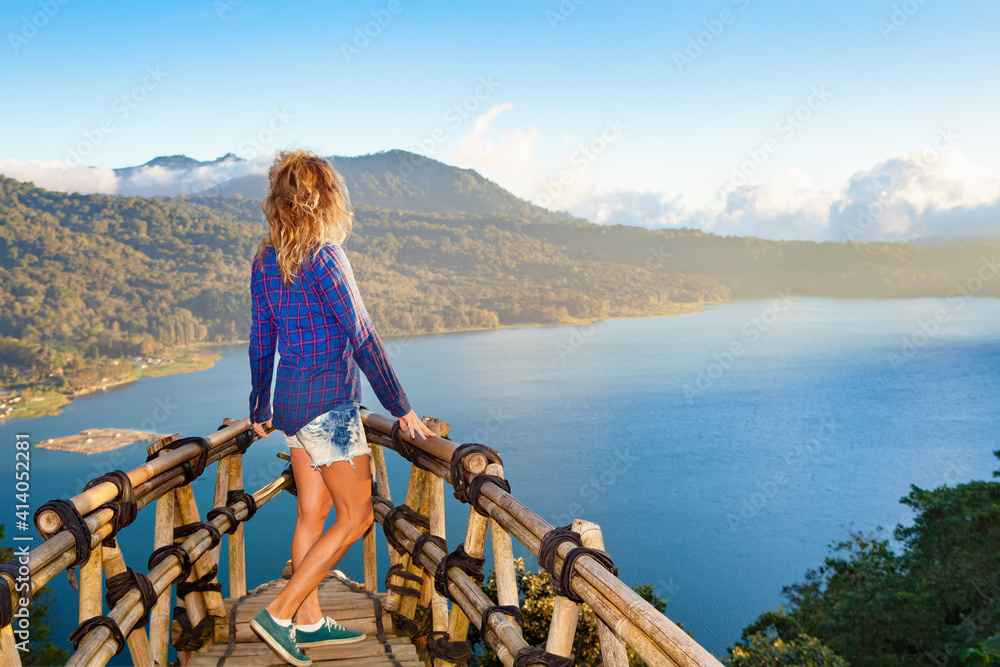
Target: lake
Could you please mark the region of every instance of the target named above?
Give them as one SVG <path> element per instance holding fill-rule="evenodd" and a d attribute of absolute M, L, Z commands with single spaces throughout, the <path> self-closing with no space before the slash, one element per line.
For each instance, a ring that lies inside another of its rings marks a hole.
<path fill-rule="evenodd" d="M 855 532 L 909 522 L 911 513 L 897 502 L 915 485 L 930 487 L 992 478 L 1000 419 L 1000 301 L 993 299 L 833 300 L 778 296 L 773 300 L 732 303 L 677 317 L 606 321 L 584 326 L 510 329 L 386 340 L 392 361 L 416 411 L 451 423 L 453 441 L 486 443 L 500 451 L 514 495 L 555 526 L 581 517 L 601 524 L 608 550 L 628 585 L 651 584 L 668 603 L 667 614 L 719 657 L 759 613 L 782 604 L 781 587 L 801 580 L 806 570 L 820 565 L 831 544 Z M 223 358 L 209 371 L 149 379 L 75 400 L 56 417 L 0 422 L 0 436 L 12 461 L 14 433 L 29 433 L 34 442 L 97 427 L 119 426 L 196 436 L 217 429 L 223 417 L 246 416 L 249 374 L 245 345 L 222 348 Z M 73 496 L 87 480 L 110 469 L 135 467 L 145 459 L 142 444 L 90 456 L 36 449 L 32 452 L 32 510 L 49 498 Z M 294 522 L 294 499 L 283 493 L 247 525 L 249 587 L 280 576 Z M 254 491 L 281 471 L 282 436 L 254 444 L 246 458 L 246 488 Z M 143 572 L 152 546 L 152 510 L 143 512 L 122 541 L 127 563 Z M 55 634 L 64 638 L 75 626 L 75 597 L 62 576 L 52 584 L 65 619 Z M 468 511 L 448 494 L 448 547 L 462 540 Z M 397 503 L 404 494 L 409 464 L 389 452 L 391 490 Z M 210 507 L 214 467 L 194 484 L 202 514 Z M 360 542 L 338 566 L 356 581 L 362 579 Z M 537 570 L 536 560 L 515 542 L 515 553 Z M 13 531 L 13 508 L 4 517 L 8 544 Z M 368 387 L 365 404 L 380 409 Z M 11 479 L 3 480 L 6 498 L 13 494 Z M 383 549 L 379 575 L 389 567 Z"/>

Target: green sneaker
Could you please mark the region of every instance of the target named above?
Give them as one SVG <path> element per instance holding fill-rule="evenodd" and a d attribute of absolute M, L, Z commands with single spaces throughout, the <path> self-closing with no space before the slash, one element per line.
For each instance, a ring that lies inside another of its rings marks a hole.
<path fill-rule="evenodd" d="M 266 608 L 259 611 L 251 620 L 250 626 L 254 631 L 276 654 L 287 662 L 298 667 L 307 667 L 312 664 L 312 660 L 302 652 L 296 643 L 296 633 L 294 623 L 287 627 L 277 624 Z"/>
<path fill-rule="evenodd" d="M 313 631 L 297 630 L 297 643 L 304 647 L 312 647 L 332 645 L 347 644 L 361 641 L 366 638 L 366 633 L 358 630 L 352 630 L 337 624 L 332 618 L 327 617 L 323 619 L 324 624 L 317 630 Z"/>

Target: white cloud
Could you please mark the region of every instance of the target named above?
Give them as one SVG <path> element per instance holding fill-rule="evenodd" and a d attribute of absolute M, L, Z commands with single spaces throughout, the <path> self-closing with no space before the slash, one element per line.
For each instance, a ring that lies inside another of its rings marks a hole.
<path fill-rule="evenodd" d="M 904 240 L 935 235 L 950 236 L 1000 234 L 1000 177 L 973 163 L 955 147 L 939 151 L 930 146 L 923 146 L 909 155 L 890 158 L 870 170 L 854 174 L 846 185 L 840 198 L 832 207 L 830 217 L 834 240 Z"/>
<path fill-rule="evenodd" d="M 190 169 L 172 169 L 161 166 L 141 166 L 117 173 L 113 170 L 71 165 L 59 160 L 24 162 L 14 159 L 0 160 L 0 174 L 50 190 L 88 194 L 113 194 L 147 196 L 190 194 L 202 192 L 232 179 L 250 175 L 266 175 L 271 160 L 263 157 L 252 162 L 234 159 L 229 159 L 200 166 Z"/>
<path fill-rule="evenodd" d="M 693 214 L 684 208 L 680 197 L 652 191 L 617 191 L 601 194 L 594 194 L 569 207 L 570 212 L 599 224 L 622 224 L 647 227 L 653 229 L 669 227 L 690 226 Z"/>
<path fill-rule="evenodd" d="M 727 192 L 722 208 L 687 211 L 681 197 L 652 192 L 619 191 L 591 195 L 569 209 L 574 213 L 601 224 L 632 224 L 651 228 L 672 227 L 695 227 L 723 235 L 751 235 L 774 239 L 795 239 L 821 241 L 870 240 L 904 241 L 935 236 L 965 236 L 1000 235 L 1000 176 L 970 161 L 958 148 L 922 146 L 909 155 L 891 157 L 869 169 L 858 172 L 839 188 L 824 187 L 799 170 L 786 168 L 763 183 L 748 185 Z"/>
<path fill-rule="evenodd" d="M 512 103 L 507 102 L 493 106 L 476 119 L 473 129 L 461 139 L 459 145 L 446 161 L 457 166 L 475 169 L 483 175 L 499 183 L 512 192 L 523 197 L 529 197 L 535 194 L 544 173 L 538 160 L 539 132 L 537 128 L 526 130 L 517 129 L 504 131 L 498 141 L 494 138 L 492 127 L 497 117 L 513 108 Z"/>
<path fill-rule="evenodd" d="M 24 182 L 32 182 L 38 187 L 55 191 L 89 194 L 97 193 L 104 194 L 113 194 L 117 192 L 118 180 L 114 170 L 77 166 L 71 166 L 61 160 L 22 162 L 15 159 L 5 159 L 0 162 L 0 174 Z"/>

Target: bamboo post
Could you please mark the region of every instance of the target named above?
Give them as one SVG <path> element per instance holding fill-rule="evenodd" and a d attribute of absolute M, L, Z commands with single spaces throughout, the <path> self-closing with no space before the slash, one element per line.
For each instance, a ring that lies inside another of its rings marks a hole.
<path fill-rule="evenodd" d="M 579 604 L 562 595 L 556 595 L 547 639 L 545 647 L 548 652 L 563 656 L 568 656 L 572 654 L 573 643 L 577 627 L 580 610 Z M 571 529 L 576 532 L 580 532 L 581 519 L 573 519 Z"/>
<path fill-rule="evenodd" d="M 21 667 L 20 655 L 13 632 L 12 624 L 9 624 L 0 629 L 0 667 Z"/>
<path fill-rule="evenodd" d="M 415 562 L 411 555 L 410 571 L 422 576 L 423 581 L 420 587 L 421 594 L 418 600 L 414 598 L 405 598 L 401 606 L 402 612 L 411 618 L 415 618 L 417 603 L 425 608 L 429 605 L 433 588 L 433 576 L 425 570 L 419 562 Z M 424 476 L 423 488 L 418 514 L 429 517 L 431 480 L 435 475 L 428 471 Z M 416 640 L 424 646 L 425 638 L 421 637 Z M 408 613 L 409 607 L 412 602 L 412 612 Z"/>
<path fill-rule="evenodd" d="M 143 628 L 135 628 L 127 637 L 127 642 L 132 660 L 132 664 L 136 667 L 152 667 L 153 661 L 148 638 Z M 126 572 L 126 566 L 120 549 L 117 545 L 113 547 L 102 546 L 104 575 L 108 578 Z"/>
<path fill-rule="evenodd" d="M 446 538 L 444 494 L 444 480 L 437 475 L 429 474 L 427 478 L 427 489 L 430 500 L 430 534 L 444 538 Z M 449 623 L 448 614 L 448 600 L 435 590 L 433 578 L 433 574 L 425 570 L 424 579 L 424 587 L 430 594 L 430 606 L 432 617 L 432 628 L 436 631 L 447 631 Z M 441 659 L 436 659 L 434 664 L 440 667 L 442 663 Z"/>
<path fill-rule="evenodd" d="M 426 471 L 415 465 L 412 465 L 404 504 L 418 512 L 420 505 Z M 386 610 L 391 611 L 399 610 L 412 619 L 415 612 L 417 599 L 409 597 L 403 598 L 397 593 L 393 591 L 388 591 L 383 605 Z M 399 555 L 405 571 L 415 573 L 421 572 L 419 566 L 414 567 L 410 561 L 410 556 L 407 552 Z M 412 604 L 406 602 L 411 600 Z M 408 614 L 406 612 L 408 606 Z"/>
<path fill-rule="evenodd" d="M 445 502 L 444 491 L 444 479 L 434 474 L 428 474 L 426 492 L 429 499 L 429 514 L 430 534 L 446 540 Z M 434 589 L 433 574 L 425 571 L 425 577 L 424 586 L 430 594 L 430 605 L 432 616 L 432 628 L 436 631 L 446 631 L 449 625 L 448 610 L 448 600 Z M 450 435 L 450 425 L 438 419 L 431 418 L 424 420 L 429 429 L 439 437 L 446 438 Z M 439 658 L 435 663 L 440 666 L 442 662 Z"/>
<path fill-rule="evenodd" d="M 497 588 L 498 604 L 520 606 L 513 555 L 511 536 L 496 520 L 490 518 L 490 528 Z M 486 473 L 504 477 L 502 465 L 491 462 L 486 468 Z"/>
<path fill-rule="evenodd" d="M 101 549 L 99 544 L 96 549 L 92 549 L 89 558 L 80 566 L 79 589 L 79 619 L 80 623 L 90 618 L 101 615 L 103 611 L 102 590 Z"/>
<path fill-rule="evenodd" d="M 229 486 L 230 468 L 229 457 L 217 461 L 216 481 L 213 500 L 213 507 L 218 507 L 226 505 L 227 497 Z M 209 564 L 219 566 L 220 562 L 222 546 L 220 539 L 220 544 L 215 547 L 211 552 L 209 556 Z M 214 639 L 215 643 L 223 642 L 225 633 L 223 626 L 216 624 L 214 634 Z"/>
<path fill-rule="evenodd" d="M 217 464 L 215 487 L 212 508 L 216 507 L 225 506 L 230 485 L 229 479 L 230 475 L 230 468 L 229 459 L 232 455 L 229 457 L 219 460 Z M 209 565 L 219 565 L 222 546 L 221 543 L 212 550 L 209 556 Z"/>
<path fill-rule="evenodd" d="M 628 667 L 629 663 L 625 644 L 623 640 L 619 638 L 603 619 L 597 616 L 597 623 L 601 649 L 602 662 L 607 667 Z M 605 546 L 601 529 L 598 524 L 588 521 L 581 521 L 577 524 L 577 520 L 573 520 L 573 530 L 580 533 L 582 546 L 605 551 Z"/>
<path fill-rule="evenodd" d="M 244 526 L 242 521 L 235 531 L 227 537 L 229 568 L 229 593 L 231 598 L 236 599 L 247 594 Z M 243 465 L 242 454 L 234 454 L 228 457 L 229 465 L 229 489 L 233 490 L 243 488 Z"/>
<path fill-rule="evenodd" d="M 364 589 L 370 592 L 377 593 L 378 589 L 377 568 L 377 521 L 373 521 L 366 531 L 363 538 L 363 555 Z M 370 471 L 372 479 L 377 479 L 374 457 L 369 457 Z"/>
<path fill-rule="evenodd" d="M 199 592 L 195 591 L 185 597 L 189 618 L 193 627 L 205 616 L 200 615 L 202 605 L 208 614 L 218 617 L 225 616 L 225 606 L 221 593 L 214 591 Z M 201 521 L 193 491 L 189 484 L 176 489 L 178 526 Z M 203 558 L 193 565 L 190 581 L 195 581 L 204 576 L 213 568 L 209 558 Z M 196 620 L 192 615 L 192 605 L 196 616 Z"/>
<path fill-rule="evenodd" d="M 484 556 L 487 531 L 490 524 L 490 520 L 478 513 L 474 508 L 470 508 L 465 540 L 463 544 L 466 552 L 469 556 L 478 558 Z M 459 604 L 452 604 L 448 628 L 450 640 L 455 641 L 465 641 L 470 624 L 470 620 Z M 454 667 L 455 663 L 442 662 L 441 667 Z"/>
<path fill-rule="evenodd" d="M 380 445 L 375 443 L 369 443 L 372 454 L 371 458 L 373 466 L 375 472 L 374 477 L 379 491 L 379 495 L 390 501 L 392 500 L 388 477 L 384 448 Z"/>
<path fill-rule="evenodd" d="M 169 645 L 171 589 L 169 586 L 159 597 L 152 613 L 149 625 L 150 629 L 149 633 L 150 645 L 153 661 L 158 665 L 165 667 L 168 663 Z M 175 524 L 175 491 L 171 490 L 156 501 L 154 536 L 154 549 L 173 544 L 173 532 Z"/>

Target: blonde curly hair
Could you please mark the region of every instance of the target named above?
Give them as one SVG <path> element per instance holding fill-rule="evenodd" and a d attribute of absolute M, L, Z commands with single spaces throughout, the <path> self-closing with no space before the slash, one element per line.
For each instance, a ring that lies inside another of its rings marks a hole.
<path fill-rule="evenodd" d="M 268 223 L 268 231 L 256 248 L 253 263 L 262 265 L 263 254 L 268 247 L 274 247 L 278 265 L 286 285 L 294 282 L 304 262 L 327 243 L 342 244 L 352 231 L 353 216 L 347 188 L 341 175 L 324 159 L 306 150 L 291 150 L 278 153 L 269 171 L 269 186 L 261 206 Z"/>

